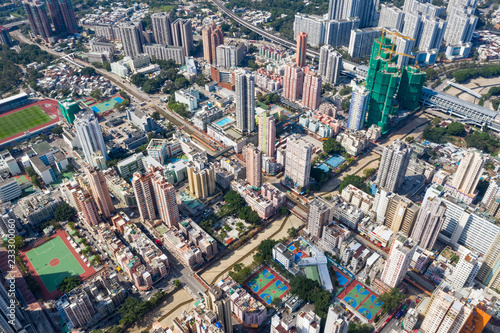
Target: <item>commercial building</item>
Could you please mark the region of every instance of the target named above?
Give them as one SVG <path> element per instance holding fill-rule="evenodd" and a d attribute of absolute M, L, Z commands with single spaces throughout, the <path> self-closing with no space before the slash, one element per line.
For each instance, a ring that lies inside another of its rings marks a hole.
<path fill-rule="evenodd" d="M 384 188 L 392 192 L 399 189 L 403 182 L 408 164 L 411 156 L 412 148 L 407 148 L 406 144 L 397 139 L 391 144 L 384 147 L 381 161 L 377 175 L 376 183 L 380 188 Z"/>
<path fill-rule="evenodd" d="M 75 129 L 87 163 L 92 166 L 95 166 L 92 157 L 94 152 L 100 150 L 106 160 L 108 159 L 107 150 L 102 134 L 99 124 L 98 120 L 93 113 L 86 113 L 79 116 L 77 116 L 74 122 Z"/>
<path fill-rule="evenodd" d="M 392 288 L 396 287 L 400 284 L 408 270 L 412 258 L 417 246 L 413 241 L 401 233 L 397 233 L 394 238 L 389 255 L 387 258 L 381 278 L 382 282 Z"/>
<path fill-rule="evenodd" d="M 103 172 L 97 169 L 93 168 L 86 168 L 85 173 L 91 189 L 92 195 L 102 215 L 107 218 L 111 218 L 111 213 L 114 212 L 114 206 L 109 192 Z"/>
<path fill-rule="evenodd" d="M 262 181 L 262 152 L 256 147 L 252 143 L 244 147 L 245 152 L 246 164 L 246 179 L 252 187 L 256 188 L 260 188 Z"/>
<path fill-rule="evenodd" d="M 127 119 L 131 122 L 141 130 L 145 132 L 150 132 L 155 131 L 159 127 L 153 118 L 148 115 L 142 110 L 134 108 L 127 108 Z"/>
<path fill-rule="evenodd" d="M 195 155 L 192 160 L 188 165 L 188 169 L 189 191 L 195 198 L 200 199 L 205 199 L 211 196 L 216 192 L 215 179 L 215 167 L 213 163 L 209 163 L 207 158 L 203 156 L 199 155 Z"/>
<path fill-rule="evenodd" d="M 319 73 L 323 78 L 327 82 L 333 84 L 337 83 L 342 66 L 342 55 L 336 51 L 331 45 L 325 45 L 320 48 Z"/>
<path fill-rule="evenodd" d="M 347 123 L 347 128 L 351 130 L 359 130 L 363 128 L 365 123 L 367 109 L 368 109 L 370 94 L 367 90 L 365 85 L 357 85 L 355 81 L 351 81 L 352 92 L 348 118 Z"/>
<path fill-rule="evenodd" d="M 299 186 L 303 188 L 307 187 L 310 182 L 310 178 L 312 155 L 313 145 L 300 138 L 300 135 L 293 135 L 287 138 L 286 162 L 285 167 L 285 176 L 291 180 L 295 186 Z"/>
<path fill-rule="evenodd" d="M 411 234 L 411 238 L 416 242 L 418 242 L 420 247 L 425 249 L 432 250 L 436 241 L 444 221 L 444 215 L 446 211 L 446 208 L 439 198 L 425 197 L 413 227 Z"/>
<path fill-rule="evenodd" d="M 321 102 L 322 78 L 317 73 L 313 71 L 308 71 L 304 78 L 302 98 L 302 103 L 304 107 L 314 110 L 318 109 Z"/>
<path fill-rule="evenodd" d="M 151 21 L 155 42 L 157 44 L 165 44 L 169 46 L 173 45 L 172 37 L 171 22 L 172 24 L 171 14 L 166 12 L 156 12 L 151 15 Z"/>
<path fill-rule="evenodd" d="M 302 90 L 304 78 L 304 73 L 301 68 L 294 64 L 286 64 L 285 67 L 285 71 L 283 77 L 283 87 L 282 96 L 287 99 L 291 101 L 295 101 L 299 99 L 302 95 Z"/>
<path fill-rule="evenodd" d="M 252 133 L 255 129 L 255 88 L 254 75 L 241 70 L 236 72 L 235 73 L 235 81 L 236 89 L 235 94 L 236 112 L 236 128 L 243 133 Z"/>
<path fill-rule="evenodd" d="M 203 27 L 202 31 L 203 51 L 204 55 L 204 59 L 211 64 L 215 64 L 217 59 L 217 55 L 216 50 L 218 46 L 224 44 L 224 37 L 223 32 L 221 28 L 216 26 L 213 22 Z"/>
<path fill-rule="evenodd" d="M 304 67 L 306 63 L 307 38 L 307 33 L 303 32 L 299 32 L 297 36 L 296 60 L 296 65 L 299 67 Z"/>
<path fill-rule="evenodd" d="M 0 202 L 8 202 L 12 200 L 16 199 L 22 195 L 22 192 L 20 187 L 15 178 L 11 178 L 3 179 L 0 176 Z"/>

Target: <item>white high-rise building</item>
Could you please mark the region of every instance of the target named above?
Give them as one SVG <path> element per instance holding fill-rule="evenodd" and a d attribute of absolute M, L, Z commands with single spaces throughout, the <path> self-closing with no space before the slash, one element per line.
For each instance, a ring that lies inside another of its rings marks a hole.
<path fill-rule="evenodd" d="M 447 186 L 464 195 L 459 198 L 461 199 L 466 199 L 463 201 L 470 202 L 474 198 L 477 185 L 483 171 L 483 167 L 487 160 L 487 157 L 477 150 L 470 150 L 466 152 L 461 160 L 458 168 L 452 179 L 451 184 L 447 185 Z"/>
<path fill-rule="evenodd" d="M 363 84 L 358 86 L 354 80 L 351 81 L 352 93 L 348 119 L 347 124 L 347 128 L 353 130 L 359 130 L 363 128 L 365 122 L 366 114 L 369 102 L 370 93 Z"/>
<path fill-rule="evenodd" d="M 336 51 L 331 45 L 325 45 L 320 48 L 319 70 L 319 74 L 324 78 L 326 82 L 336 84 L 342 67 L 342 55 Z"/>
<path fill-rule="evenodd" d="M 425 198 L 420 209 L 412 230 L 411 237 L 415 242 L 418 242 L 420 247 L 430 250 L 432 249 L 438 236 L 444 221 L 444 215 L 446 211 L 446 207 L 442 203 L 440 198 L 430 196 Z"/>
<path fill-rule="evenodd" d="M 471 252 L 467 249 L 461 256 L 459 261 L 454 269 L 452 274 L 449 279 L 451 286 L 458 290 L 462 289 L 464 287 L 472 286 L 475 278 L 480 269 L 483 262 L 483 257 L 475 253 Z"/>
<path fill-rule="evenodd" d="M 321 323 L 320 324 L 321 319 L 311 310 L 307 312 L 302 311 L 297 315 L 296 324 L 296 329 L 297 333 L 320 333 Z"/>
<path fill-rule="evenodd" d="M 401 282 L 403 280 L 408 269 L 417 246 L 410 237 L 409 239 L 399 231 L 394 237 L 390 252 L 385 264 L 381 279 L 385 284 L 392 288 L 397 287 Z"/>
<path fill-rule="evenodd" d="M 380 188 L 384 188 L 392 192 L 397 191 L 403 182 L 408 164 L 411 156 L 412 150 L 411 148 L 407 148 L 406 144 L 396 138 L 392 144 L 384 147 L 383 153 L 377 176 L 376 182 Z"/>
<path fill-rule="evenodd" d="M 380 16 L 379 19 L 378 26 L 390 29 L 395 29 L 401 32 L 403 27 L 405 14 L 403 10 L 391 4 L 381 4 Z"/>
<path fill-rule="evenodd" d="M 488 188 L 485 193 L 481 202 L 482 203 L 484 207 L 489 207 L 492 202 L 497 198 L 500 196 L 500 180 L 495 180 L 497 181 L 490 181 Z"/>
<path fill-rule="evenodd" d="M 306 229 L 309 234 L 313 237 L 320 239 L 322 236 L 323 227 L 333 220 L 333 206 L 327 201 L 321 197 L 317 197 L 310 203 L 309 210 L 308 219 L 306 225 Z"/>
<path fill-rule="evenodd" d="M 447 27 L 447 22 L 439 18 L 435 17 L 430 18 L 426 17 L 422 23 L 422 32 L 420 36 L 420 40 L 418 42 L 418 51 L 428 51 L 434 49 L 439 50 Z"/>
<path fill-rule="evenodd" d="M 171 24 L 172 22 L 170 13 L 162 12 L 158 12 L 151 15 L 151 22 L 154 36 L 156 44 L 160 44 L 173 45 L 172 36 Z"/>
<path fill-rule="evenodd" d="M 349 323 L 344 309 L 338 304 L 334 304 L 329 307 L 327 318 L 325 325 L 324 333 L 347 333 L 349 328 Z"/>
<path fill-rule="evenodd" d="M 356 58 L 363 58 L 370 55 L 373 45 L 375 39 L 381 36 L 382 32 L 376 28 L 366 28 L 364 29 L 355 29 L 351 30 L 350 35 L 349 45 L 348 52 L 351 57 Z"/>
<path fill-rule="evenodd" d="M 327 20 L 340 20 L 355 17 L 359 17 L 361 27 L 370 27 L 376 25 L 377 10 L 379 6 L 379 0 L 329 0 L 329 8 L 327 16 Z"/>
<path fill-rule="evenodd" d="M 288 137 L 287 142 L 285 176 L 291 179 L 295 185 L 304 188 L 308 186 L 310 181 L 310 177 L 313 145 L 309 143 L 302 139 L 301 139 L 299 135 L 295 135 Z"/>
<path fill-rule="evenodd" d="M 473 33 L 478 21 L 478 17 L 467 12 L 467 8 L 461 7 L 457 7 L 449 12 L 447 19 L 447 28 L 444 34 L 444 39 L 447 45 L 456 45 L 470 42 L 472 38 Z"/>
<path fill-rule="evenodd" d="M 93 158 L 93 154 L 98 151 L 100 151 L 106 161 L 108 159 L 107 150 L 102 134 L 99 124 L 98 120 L 93 113 L 85 113 L 80 116 L 77 116 L 74 122 L 74 124 L 80 144 L 84 153 L 85 159 L 88 164 L 92 166 L 96 166 Z"/>
<path fill-rule="evenodd" d="M 255 131 L 255 88 L 254 75 L 241 70 L 236 72 L 235 73 L 235 84 L 236 120 L 236 127 L 243 133 L 249 133 Z"/>
<path fill-rule="evenodd" d="M 395 194 L 382 188 L 379 188 L 375 196 L 373 207 L 373 211 L 376 213 L 377 223 L 382 224 L 385 222 L 385 219 L 388 207 L 391 200 L 395 195 Z"/>
<path fill-rule="evenodd" d="M 119 24 L 119 28 L 121 41 L 123 47 L 123 51 L 125 56 L 135 57 L 143 53 L 143 46 L 141 33 L 142 33 L 138 25 L 130 22 L 126 22 L 128 23 L 123 23 Z"/>

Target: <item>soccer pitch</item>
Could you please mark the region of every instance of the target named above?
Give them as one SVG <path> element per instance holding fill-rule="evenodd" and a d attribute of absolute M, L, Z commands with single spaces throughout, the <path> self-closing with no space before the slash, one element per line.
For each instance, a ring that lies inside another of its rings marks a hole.
<path fill-rule="evenodd" d="M 70 251 L 62 239 L 58 236 L 47 242 L 27 252 L 26 255 L 46 287 L 50 293 L 57 289 L 62 280 L 69 276 L 79 276 L 85 272 L 83 268 Z"/>
<path fill-rule="evenodd" d="M 0 116 L 0 140 L 4 139 L 31 129 L 49 122 L 52 120 L 49 115 L 48 115 L 42 110 L 40 106 L 35 105 L 4 116 Z"/>

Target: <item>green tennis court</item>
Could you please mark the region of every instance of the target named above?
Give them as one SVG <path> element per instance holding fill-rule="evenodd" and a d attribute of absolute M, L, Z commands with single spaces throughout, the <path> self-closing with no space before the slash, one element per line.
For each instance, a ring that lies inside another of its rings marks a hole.
<path fill-rule="evenodd" d="M 63 279 L 69 276 L 79 276 L 84 273 L 84 270 L 80 264 L 70 251 L 62 239 L 58 236 L 47 242 L 27 252 L 26 255 L 49 292 L 56 290 Z"/>
<path fill-rule="evenodd" d="M 11 137 L 12 136 L 26 131 L 49 122 L 53 120 L 44 112 L 40 106 L 36 105 L 0 117 L 0 140 Z"/>

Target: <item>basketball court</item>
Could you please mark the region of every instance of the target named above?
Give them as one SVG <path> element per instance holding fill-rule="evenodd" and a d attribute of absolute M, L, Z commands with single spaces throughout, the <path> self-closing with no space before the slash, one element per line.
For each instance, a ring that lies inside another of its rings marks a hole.
<path fill-rule="evenodd" d="M 265 266 L 252 276 L 246 284 L 246 286 L 250 288 L 251 291 L 267 305 L 271 305 L 273 299 L 277 298 L 281 299 L 288 293 L 290 288 L 287 282 L 282 278 L 275 272 L 271 270 L 268 266 Z"/>

